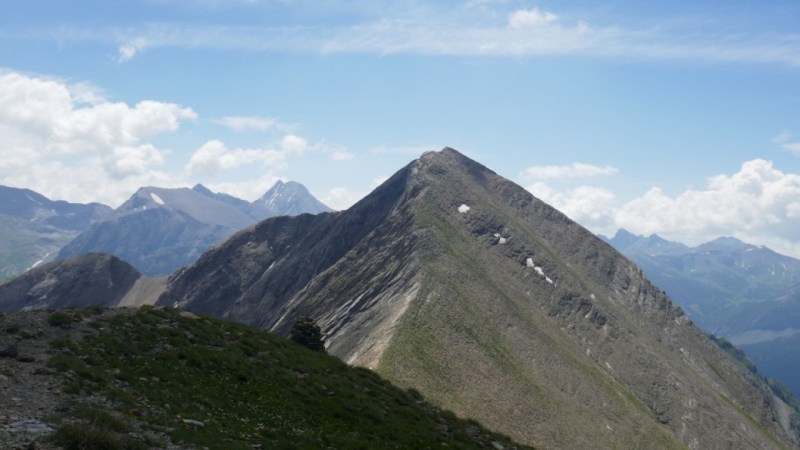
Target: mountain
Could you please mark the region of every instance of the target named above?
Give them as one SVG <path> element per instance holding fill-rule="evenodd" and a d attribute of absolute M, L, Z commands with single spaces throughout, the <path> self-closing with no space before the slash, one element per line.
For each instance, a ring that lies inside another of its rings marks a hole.
<path fill-rule="evenodd" d="M 158 303 L 243 322 L 286 335 L 296 317 L 314 316 L 325 332 L 328 352 L 351 364 L 369 367 L 399 386 L 416 389 L 434 403 L 508 435 L 522 443 L 548 448 L 781 448 L 797 446 L 800 418 L 758 377 L 712 342 L 662 291 L 647 280 L 639 268 L 597 237 L 520 187 L 448 147 L 440 152 L 430 152 L 406 166 L 350 209 L 341 212 L 268 219 L 234 235 L 170 277 Z"/>
<path fill-rule="evenodd" d="M 162 276 L 194 261 L 204 252 L 223 239 L 281 209 L 290 212 L 316 212 L 320 204 L 298 183 L 288 183 L 278 182 L 265 196 L 272 194 L 274 209 L 266 209 L 260 200 L 251 203 L 226 194 L 214 193 L 200 184 L 192 188 L 171 189 L 151 187 L 142 188 L 103 221 L 94 225 L 61 249 L 58 255 L 59 260 L 89 252 L 111 253 L 124 259 L 148 276 Z M 293 186 L 289 191 L 285 189 L 287 185 Z"/>
<path fill-rule="evenodd" d="M 290 341 L 252 328 L 172 309 L 113 309 L 92 308 L 61 311 L 31 311 L 0 316 L 2 373 L 0 385 L 3 412 L 0 416 L 0 442 L 3 448 L 130 449 L 156 448 L 267 449 L 288 448 L 383 449 L 394 448 L 523 449 L 506 437 L 429 404 L 415 392 L 399 389 L 370 371 L 353 368 L 323 353 L 310 351 Z M 13 347 L 6 347 L 6 338 L 14 341 Z"/>
<path fill-rule="evenodd" d="M 285 182 L 279 181 L 262 196 L 251 204 L 250 211 L 251 216 L 261 219 L 278 216 L 292 216 L 307 213 L 316 214 L 324 212 L 329 212 L 333 211 L 310 194 L 306 187 L 299 183 L 291 181 Z"/>
<path fill-rule="evenodd" d="M 778 379 L 800 396 L 800 380 L 796 375 L 800 369 L 800 359 L 787 356 L 796 353 L 800 339 L 800 260 L 779 254 L 765 247 L 754 246 L 731 237 L 722 237 L 695 247 L 667 241 L 655 235 L 648 237 L 634 235 L 621 229 L 608 242 L 639 265 L 653 282 L 662 288 L 687 311 L 691 319 L 706 331 L 729 340 L 741 348 L 755 362 L 762 373 Z M 659 242 L 661 246 L 653 246 L 652 242 Z"/>
<path fill-rule="evenodd" d="M 53 201 L 42 195 L 31 190 L 0 186 L 0 280 L 12 277 L 33 266 L 52 259 L 60 248 L 92 224 L 100 220 L 111 211 L 110 207 L 96 203 L 86 204 L 70 203 L 63 201 Z"/>
<path fill-rule="evenodd" d="M 163 281 L 148 279 L 127 263 L 112 255 L 91 253 L 64 260 L 42 264 L 7 282 L 0 284 L 0 311 L 7 312 L 42 309 L 94 306 L 106 307 L 142 303 L 136 299 L 146 292 L 155 297 L 160 292 L 159 285 L 163 287 Z"/>

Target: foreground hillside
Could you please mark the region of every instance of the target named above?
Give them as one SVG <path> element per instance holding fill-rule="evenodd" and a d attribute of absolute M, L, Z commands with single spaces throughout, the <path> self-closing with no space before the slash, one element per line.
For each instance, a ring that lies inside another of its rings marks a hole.
<path fill-rule="evenodd" d="M 415 392 L 398 389 L 369 370 L 350 367 L 332 357 L 310 351 L 282 338 L 241 325 L 174 310 L 147 308 L 139 310 L 122 309 L 112 310 L 98 309 L 24 312 L 0 316 L 0 448 L 18 448 L 35 439 L 39 448 L 210 448 L 215 449 L 320 448 L 520 448 L 505 438 L 429 405 Z"/>

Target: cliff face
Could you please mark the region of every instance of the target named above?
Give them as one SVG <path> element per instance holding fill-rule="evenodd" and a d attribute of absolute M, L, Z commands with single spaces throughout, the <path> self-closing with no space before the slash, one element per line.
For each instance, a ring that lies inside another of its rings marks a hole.
<path fill-rule="evenodd" d="M 756 379 L 711 343 L 658 288 L 652 285 L 632 263 L 577 224 L 516 185 L 452 149 L 424 154 L 350 209 L 339 213 L 271 219 L 241 232 L 172 276 L 159 302 L 225 317 L 287 334 L 295 317 L 314 316 L 325 331 L 329 352 L 349 362 L 370 367 L 401 385 L 415 388 L 439 404 L 525 442 L 548 448 L 782 448 L 797 438 L 779 425 L 780 402 Z"/>

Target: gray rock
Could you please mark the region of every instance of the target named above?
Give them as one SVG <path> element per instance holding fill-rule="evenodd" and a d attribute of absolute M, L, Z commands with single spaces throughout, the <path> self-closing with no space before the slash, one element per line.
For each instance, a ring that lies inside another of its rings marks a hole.
<path fill-rule="evenodd" d="M 54 429 L 45 423 L 35 419 L 25 419 L 27 420 L 18 421 L 10 424 L 6 427 L 9 432 L 14 433 L 45 434 L 53 433 Z"/>

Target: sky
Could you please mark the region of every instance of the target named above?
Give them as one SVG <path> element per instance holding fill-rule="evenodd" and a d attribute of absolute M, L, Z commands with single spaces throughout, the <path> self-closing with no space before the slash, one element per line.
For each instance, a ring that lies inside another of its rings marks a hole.
<path fill-rule="evenodd" d="M 594 232 L 612 236 L 618 228 L 693 244 L 728 235 L 800 258 L 800 3 L 794 0 L 556 1 L 474 0 L 455 1 L 233 0 L 5 0 L 0 18 L 0 184 L 32 189 L 54 199 L 119 205 L 142 186 L 180 187 L 198 184 L 253 201 L 279 179 L 300 181 L 331 208 L 345 209 L 423 152 L 451 146 L 527 189 Z"/>

